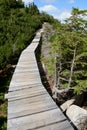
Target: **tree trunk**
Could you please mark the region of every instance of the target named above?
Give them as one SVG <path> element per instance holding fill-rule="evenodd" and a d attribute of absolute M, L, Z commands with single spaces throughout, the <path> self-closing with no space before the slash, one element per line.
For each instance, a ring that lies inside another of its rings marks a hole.
<path fill-rule="evenodd" d="M 61 64 L 60 57 L 56 56 L 55 59 L 55 85 L 53 85 L 57 88 L 60 88 L 60 76 L 61 68 Z"/>
<path fill-rule="evenodd" d="M 61 66 L 60 57 L 57 56 L 59 55 L 55 55 L 55 73 L 54 86 L 52 91 L 53 95 L 53 98 L 56 99 L 57 97 L 57 91 L 55 91 L 55 87 L 56 89 L 60 89 L 60 78 Z"/>
<path fill-rule="evenodd" d="M 73 72 L 75 59 L 76 53 L 76 45 L 75 47 L 73 57 L 72 63 L 71 66 L 70 76 L 68 84 L 68 90 L 70 88 L 72 80 Z"/>

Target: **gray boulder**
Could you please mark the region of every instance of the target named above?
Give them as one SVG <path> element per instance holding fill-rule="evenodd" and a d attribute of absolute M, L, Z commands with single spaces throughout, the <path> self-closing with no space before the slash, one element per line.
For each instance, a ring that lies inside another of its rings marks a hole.
<path fill-rule="evenodd" d="M 64 113 L 64 111 L 65 111 L 74 103 L 75 99 L 70 99 L 72 100 L 69 100 L 62 104 L 60 107 Z"/>
<path fill-rule="evenodd" d="M 82 128 L 84 128 L 85 123 L 87 120 L 87 110 L 86 110 L 75 105 L 72 105 L 67 109 L 66 114 L 74 125 L 76 126 L 78 130 L 82 130 Z"/>

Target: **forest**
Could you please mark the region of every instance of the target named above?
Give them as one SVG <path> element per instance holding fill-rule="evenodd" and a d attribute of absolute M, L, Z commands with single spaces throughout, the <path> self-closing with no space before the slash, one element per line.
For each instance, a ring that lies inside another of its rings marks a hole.
<path fill-rule="evenodd" d="M 79 94 L 80 94 L 87 91 L 87 18 L 87 10 L 80 10 L 77 8 L 73 8 L 71 13 L 71 17 L 70 17 L 67 19 L 66 19 L 64 24 L 61 24 L 57 23 L 56 29 L 54 34 L 53 35 L 50 39 L 51 43 L 51 50 L 50 54 L 52 55 L 50 61 L 49 72 L 51 69 L 51 72 L 54 76 L 55 74 L 56 82 L 55 86 L 60 89 L 62 88 L 66 89 L 63 91 L 66 91 L 71 88 L 74 90 L 74 93 Z M 52 63 L 55 62 L 55 65 L 50 63 Z M 56 74 L 53 73 L 56 72 Z"/>
<path fill-rule="evenodd" d="M 50 77 L 54 78 L 54 85 L 60 95 L 62 95 L 62 92 L 67 92 L 71 89 L 75 95 L 85 94 L 86 93 L 87 95 L 87 10 L 80 10 L 76 8 L 73 8 L 71 14 L 70 18 L 66 19 L 64 23 L 62 23 L 44 12 L 40 13 L 37 7 L 34 3 L 29 4 L 26 8 L 23 3 L 22 0 L 0 0 L 0 130 L 5 130 L 6 128 L 7 116 L 6 117 L 7 111 L 7 102 L 4 98 L 4 94 L 8 91 L 8 87 L 14 70 L 12 66 L 17 64 L 18 59 L 23 49 L 27 47 L 31 42 L 35 35 L 35 32 L 40 28 L 41 28 L 43 23 L 46 22 L 50 23 L 51 26 L 52 24 L 53 32 L 51 35 L 49 40 L 50 44 L 50 58 L 46 60 L 49 78 Z"/>

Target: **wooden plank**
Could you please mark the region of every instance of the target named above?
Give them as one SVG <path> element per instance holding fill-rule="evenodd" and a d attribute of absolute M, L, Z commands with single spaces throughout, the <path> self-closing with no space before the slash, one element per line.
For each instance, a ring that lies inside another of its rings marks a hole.
<path fill-rule="evenodd" d="M 44 94 L 42 93 L 47 93 L 47 92 L 44 88 L 43 90 L 43 86 L 42 88 L 39 86 L 31 88 L 30 88 L 17 91 L 10 92 L 6 95 L 6 99 L 7 98 L 11 100 L 14 99 L 19 99 L 17 98 L 21 99 L 19 98 L 31 97 L 37 95 Z"/>
<path fill-rule="evenodd" d="M 33 61 L 34 62 L 30 61 L 32 62 L 22 62 L 24 61 L 20 62 L 17 64 L 17 67 L 29 67 L 33 66 L 37 68 L 37 62 Z"/>
<path fill-rule="evenodd" d="M 34 67 L 36 68 L 30 67 L 32 68 L 25 67 L 27 68 L 23 67 L 19 67 L 21 68 L 17 68 L 14 73 L 24 73 L 22 72 L 26 73 L 30 73 L 29 72 L 37 74 L 40 76 L 39 71 L 38 73 L 38 68 Z"/>
<path fill-rule="evenodd" d="M 34 51 L 37 47 L 38 45 L 38 41 L 40 40 L 36 39 L 34 41 L 33 40 L 31 44 L 24 52 L 26 51 L 27 53 L 27 51 L 30 52 L 30 50 L 33 50 L 34 53 Z"/>
<path fill-rule="evenodd" d="M 30 75 L 34 74 L 34 73 L 38 75 L 38 69 L 29 69 L 25 68 L 27 69 L 19 69 L 14 72 L 17 73 L 21 73 L 19 74 L 25 73 L 29 73 Z M 40 75 L 39 74 L 39 76 L 40 76 Z"/>
<path fill-rule="evenodd" d="M 14 118 L 18 117 L 16 118 L 20 117 L 28 115 L 28 116 L 31 115 L 38 113 L 40 113 L 44 111 L 49 111 L 49 110 L 57 108 L 57 107 L 54 102 L 53 102 L 49 100 L 50 101 L 45 100 L 47 101 L 33 103 L 31 104 L 21 105 L 23 106 L 20 105 L 12 107 L 14 108 L 8 107 L 8 119 Z"/>
<path fill-rule="evenodd" d="M 17 66 L 18 65 L 22 65 L 20 66 L 29 65 L 31 64 L 32 65 L 33 64 L 37 64 L 37 62 L 35 61 L 31 61 L 25 60 L 27 61 L 22 61 L 18 62 Z"/>
<path fill-rule="evenodd" d="M 43 87 L 42 83 L 34 83 L 36 84 L 30 83 L 32 84 L 28 83 L 30 84 L 21 85 L 20 87 L 20 85 L 16 86 L 18 85 L 11 86 L 11 83 L 10 86 L 11 87 L 15 88 L 14 92 L 20 90 L 30 88 L 34 87 L 38 87 L 40 85 Z M 11 92 L 13 91 L 8 91 Z"/>
<path fill-rule="evenodd" d="M 10 84 L 10 88 L 9 91 L 11 91 L 12 86 L 15 90 L 15 86 L 17 86 L 21 87 L 21 84 L 23 86 L 24 85 L 30 84 L 34 83 L 32 84 L 41 83 L 41 81 L 39 73 L 28 73 L 30 72 L 19 74 L 21 73 L 15 73 L 17 71 L 15 71 L 13 76 Z"/>
<path fill-rule="evenodd" d="M 37 65 L 35 64 L 29 64 L 29 62 L 26 66 L 26 64 L 21 65 L 23 64 L 19 65 L 17 65 L 16 70 L 25 69 L 26 70 L 27 69 L 31 69 L 32 68 L 38 70 Z"/>
<path fill-rule="evenodd" d="M 34 80 L 38 80 L 36 79 L 41 80 L 40 77 L 39 73 L 31 73 L 27 72 L 26 74 L 25 72 L 23 73 L 19 74 L 21 73 L 14 73 L 13 78 L 12 76 L 12 81 L 10 82 L 18 82 L 19 80 L 19 83 L 22 79 L 22 81 L 26 81 L 26 82 L 30 80 L 30 79 Z"/>
<path fill-rule="evenodd" d="M 24 83 L 20 84 L 12 84 L 12 82 L 10 83 L 9 92 L 16 91 L 23 89 L 24 89 L 34 86 L 38 86 L 39 84 L 43 85 L 42 84 L 41 82 L 37 83 L 39 82 L 35 83 L 26 83 L 22 84 Z"/>
<path fill-rule="evenodd" d="M 46 126 L 45 126 L 38 128 L 38 127 L 34 130 L 74 130 L 70 123 L 66 120 L 64 121 L 63 121 L 52 123 Z"/>
<path fill-rule="evenodd" d="M 46 126 L 47 125 L 40 127 L 34 128 L 30 128 L 27 130 L 74 130 L 74 129 L 70 124 L 68 121 L 65 121 L 61 122 L 57 122 L 53 124 L 53 123 Z M 14 128 L 10 127 L 12 128 L 9 128 L 9 130 L 16 130 L 14 129 L 18 130 L 22 129 L 20 130 L 26 130 L 25 125 L 23 126 L 17 127 L 17 126 Z M 27 128 L 27 125 L 26 126 Z"/>
<path fill-rule="evenodd" d="M 41 80 L 40 82 L 37 78 L 36 80 L 31 79 L 31 80 L 26 81 L 28 82 L 24 81 L 20 82 L 22 81 L 18 82 L 14 81 L 16 82 L 11 82 L 10 85 L 9 91 L 15 91 L 20 89 L 25 88 L 25 85 L 27 88 L 27 85 L 31 86 L 35 84 L 41 84 Z"/>
<path fill-rule="evenodd" d="M 20 107 L 25 107 L 25 105 L 29 105 L 30 106 L 34 105 L 45 104 L 47 102 L 49 102 L 49 104 L 52 103 L 55 105 L 56 105 L 53 101 L 49 95 L 45 94 L 43 95 L 45 96 L 41 95 L 30 98 L 29 97 L 18 100 L 12 101 L 8 103 L 8 108 L 14 109 L 14 107 L 18 106 L 20 109 L 24 109 L 22 108 Z M 40 96 L 40 100 L 39 98 Z M 45 97 L 45 98 L 44 99 L 44 97 Z M 15 111 L 16 111 L 17 110 L 15 110 Z M 18 111 L 19 111 L 19 110 L 18 109 Z"/>
<path fill-rule="evenodd" d="M 35 58 L 31 57 L 31 58 L 27 58 L 25 54 L 25 57 L 20 57 L 19 62 L 28 62 L 29 63 L 30 60 L 32 64 L 32 62 L 36 63 L 36 61 Z M 25 57 L 26 57 L 26 58 Z"/>
<path fill-rule="evenodd" d="M 20 64 L 16 66 L 17 71 L 19 69 L 25 68 L 23 69 L 34 69 L 38 70 L 38 67 L 36 63 L 32 64 L 28 63 L 29 64 L 23 63 L 22 65 L 22 62 L 20 66 Z"/>
<path fill-rule="evenodd" d="M 33 61 L 29 62 L 26 61 L 26 62 L 21 61 L 23 62 L 18 63 L 17 66 L 22 67 L 29 67 L 33 66 L 37 67 L 37 62 Z"/>
<path fill-rule="evenodd" d="M 8 101 L 20 100 L 21 99 L 31 97 L 37 97 L 35 96 L 46 94 L 46 92 L 41 90 L 38 92 L 34 92 L 27 95 L 23 95 L 23 97 L 21 96 L 10 98 L 8 98 Z"/>
<path fill-rule="evenodd" d="M 23 85 L 32 84 L 33 83 L 34 84 L 38 83 L 38 84 L 42 82 L 38 79 L 40 78 L 38 77 L 35 79 L 30 78 L 26 77 L 27 78 L 24 77 L 20 79 L 17 79 L 17 82 L 16 80 L 11 82 L 10 86 L 19 86 Z"/>
<path fill-rule="evenodd" d="M 24 67 L 29 68 L 27 67 L 32 67 L 32 66 L 36 68 L 37 70 L 37 66 L 36 62 L 32 63 L 27 62 L 23 62 L 23 64 L 19 63 L 21 64 L 17 64 L 18 69 L 19 68 Z"/>
<path fill-rule="evenodd" d="M 33 53 L 29 53 L 29 54 L 24 52 L 24 54 L 22 51 L 21 57 L 20 55 L 19 61 L 27 61 L 25 60 L 31 61 L 29 60 L 33 61 L 37 59 L 36 58 L 34 54 Z"/>
<path fill-rule="evenodd" d="M 19 60 L 20 61 L 27 61 L 25 60 L 30 61 L 31 60 L 32 61 L 36 60 L 36 58 L 34 54 L 33 55 L 29 55 L 28 53 L 28 55 L 23 53 L 20 57 Z M 31 53 L 30 52 L 30 54 L 31 54 Z"/>
<path fill-rule="evenodd" d="M 36 38 L 34 38 L 32 42 L 38 42 L 39 44 L 40 39 Z"/>
<path fill-rule="evenodd" d="M 30 59 L 32 61 L 36 60 L 36 58 L 34 54 L 32 56 L 30 52 L 27 56 L 27 53 L 23 53 L 20 57 L 19 61 L 24 61 L 28 60 L 29 63 Z"/>
<path fill-rule="evenodd" d="M 51 100 L 52 100 L 50 96 L 49 97 L 48 93 L 45 93 L 43 94 L 31 97 L 22 98 L 18 100 L 9 101 L 9 107 L 20 105 L 20 106 L 24 104 L 30 104 L 40 102 Z"/>
<path fill-rule="evenodd" d="M 37 80 L 37 78 L 40 82 L 41 78 L 40 80 L 40 75 L 37 73 L 33 73 L 35 74 L 31 73 L 31 75 L 29 72 L 25 73 L 25 72 L 21 74 L 19 73 L 15 73 L 12 78 L 12 81 L 10 82 L 16 82 L 20 81 L 18 82 L 25 81 L 26 82 L 30 80 L 30 79 L 35 80 Z"/>
<path fill-rule="evenodd" d="M 8 120 L 8 126 L 9 130 L 12 129 L 16 128 L 14 129 L 18 130 L 18 128 L 22 130 L 29 129 L 27 130 L 32 130 L 37 128 L 45 126 L 49 124 L 50 126 L 51 123 L 55 123 L 56 121 L 56 123 L 67 119 L 65 117 L 59 109 L 54 109 L 52 110 L 46 111 L 41 113 L 33 114 L 35 115 L 26 116 L 18 118 L 13 118 L 15 119 Z"/>

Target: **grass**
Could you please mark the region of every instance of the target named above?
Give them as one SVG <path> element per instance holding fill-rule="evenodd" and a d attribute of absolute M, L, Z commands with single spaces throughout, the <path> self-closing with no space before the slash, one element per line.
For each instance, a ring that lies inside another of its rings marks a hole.
<path fill-rule="evenodd" d="M 7 128 L 7 100 L 5 100 L 4 96 L 5 98 L 5 92 L 6 94 L 9 86 L 9 85 L 12 75 L 11 73 L 10 75 L 6 75 L 8 76 L 2 78 L 0 77 L 1 78 L 0 81 L 0 130 L 6 130 Z"/>
<path fill-rule="evenodd" d="M 0 105 L 0 130 L 6 130 L 7 128 L 7 102 L 5 101 L 4 103 Z"/>

